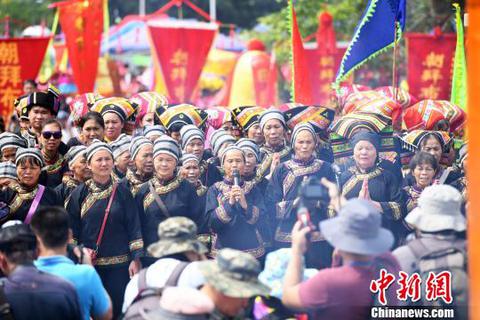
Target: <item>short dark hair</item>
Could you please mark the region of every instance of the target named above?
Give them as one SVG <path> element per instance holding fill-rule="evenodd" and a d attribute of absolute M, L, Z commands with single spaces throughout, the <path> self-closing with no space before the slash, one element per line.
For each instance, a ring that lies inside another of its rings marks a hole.
<path fill-rule="evenodd" d="M 30 84 L 35 88 L 37 88 L 37 84 L 35 80 L 31 79 L 28 79 L 24 81 L 23 84 L 26 85 L 26 84 Z"/>
<path fill-rule="evenodd" d="M 29 226 L 24 224 L 16 224 L 0 229 L 0 250 L 6 257 L 9 262 L 20 265 L 30 263 L 36 258 L 36 239 Z"/>
<path fill-rule="evenodd" d="M 61 207 L 45 207 L 38 210 L 33 217 L 31 221 L 31 227 L 33 231 L 42 241 L 47 248 L 58 248 L 68 244 L 69 228 L 68 215 L 65 209 Z"/>
<path fill-rule="evenodd" d="M 57 119 L 54 118 L 50 119 L 49 119 L 43 123 L 42 127 L 42 131 L 44 127 L 51 124 L 54 124 L 58 126 L 60 130 L 62 130 L 62 126 L 60 122 Z"/>
<path fill-rule="evenodd" d="M 420 165 L 427 164 L 431 165 L 434 170 L 437 171 L 439 165 L 435 157 L 429 153 L 422 151 L 418 152 L 417 152 L 411 160 L 409 166 L 410 170 L 413 171 L 416 167 Z"/>
<path fill-rule="evenodd" d="M 93 120 L 103 128 L 105 128 L 105 126 L 103 118 L 100 113 L 92 111 L 91 111 L 87 113 L 82 117 L 80 119 L 78 122 L 78 126 L 79 128 L 83 128 L 83 127 L 88 120 Z"/>
<path fill-rule="evenodd" d="M 42 166 L 42 164 L 36 157 L 32 156 L 25 156 L 20 159 L 16 165 L 18 167 L 19 165 L 24 166 L 27 164 L 31 165 L 32 166 L 37 166 L 41 168 Z"/>

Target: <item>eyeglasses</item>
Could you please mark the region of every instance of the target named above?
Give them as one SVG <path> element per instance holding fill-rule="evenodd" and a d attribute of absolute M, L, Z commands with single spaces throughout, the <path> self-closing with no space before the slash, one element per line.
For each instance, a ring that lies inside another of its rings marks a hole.
<path fill-rule="evenodd" d="M 55 131 L 53 132 L 47 131 L 43 132 L 42 133 L 43 138 L 47 139 L 51 139 L 53 137 L 55 139 L 60 139 L 62 136 L 62 132 L 60 131 Z"/>

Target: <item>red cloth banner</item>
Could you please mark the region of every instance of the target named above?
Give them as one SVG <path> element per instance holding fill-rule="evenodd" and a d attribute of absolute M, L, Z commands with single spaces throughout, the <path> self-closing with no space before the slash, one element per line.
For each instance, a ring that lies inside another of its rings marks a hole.
<path fill-rule="evenodd" d="M 292 58 L 293 81 L 294 101 L 293 102 L 301 103 L 309 106 L 313 101 L 312 86 L 310 81 L 310 67 L 303 44 L 302 38 L 298 27 L 296 15 L 292 0 L 289 0 L 291 19 L 291 36 Z"/>
<path fill-rule="evenodd" d="M 165 82 L 169 95 L 169 101 L 176 103 L 190 102 L 194 91 L 212 45 L 218 27 L 214 24 L 200 23 L 189 24 L 181 22 L 171 23 L 164 23 L 158 24 L 154 22 L 149 24 L 150 38 L 153 45 L 151 49 L 156 51 L 152 56 L 156 56 L 161 67 Z"/>
<path fill-rule="evenodd" d="M 345 48 L 336 48 L 332 54 L 324 50 L 316 49 L 307 49 L 305 51 L 310 68 L 310 75 L 312 90 L 312 103 L 315 105 L 323 105 L 327 104 L 332 93 L 332 89 L 331 85 L 334 81 L 336 76 L 336 72 L 338 69 L 345 51 Z"/>
<path fill-rule="evenodd" d="M 103 30 L 103 0 L 75 0 L 58 3 L 57 5 L 59 12 L 59 21 L 65 36 L 68 53 L 69 61 L 72 68 L 75 83 L 78 89 L 78 93 L 81 94 L 94 91 L 95 80 L 97 75 L 101 38 Z"/>
<path fill-rule="evenodd" d="M 36 78 L 40 69 L 50 38 L 48 37 L 40 38 L 22 38 L 0 39 L 0 105 L 1 115 L 5 120 L 9 119 L 13 111 L 13 104 L 14 100 L 23 94 L 23 81 Z"/>
<path fill-rule="evenodd" d="M 409 92 L 420 100 L 428 99 L 441 100 L 449 100 L 451 88 L 453 61 L 455 53 L 456 38 L 456 34 L 442 34 L 432 35 L 413 33 L 407 33 L 406 38 L 408 57 L 408 76 Z"/>
<path fill-rule="evenodd" d="M 277 74 L 275 64 L 271 57 L 270 58 L 267 54 L 263 55 L 257 55 L 252 58 L 252 65 L 253 79 L 256 101 L 256 105 L 261 106 L 270 106 L 276 104 L 276 92 Z"/>

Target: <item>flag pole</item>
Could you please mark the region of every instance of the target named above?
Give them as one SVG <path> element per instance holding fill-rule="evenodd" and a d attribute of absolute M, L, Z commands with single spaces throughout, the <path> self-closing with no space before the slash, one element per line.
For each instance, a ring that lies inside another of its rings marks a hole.
<path fill-rule="evenodd" d="M 395 20 L 394 25 L 394 44 L 393 53 L 392 74 L 392 80 L 393 96 L 396 103 L 398 101 L 397 92 L 398 94 L 397 85 L 397 71 L 396 67 L 397 61 L 397 52 L 398 48 L 397 39 L 397 20 Z"/>

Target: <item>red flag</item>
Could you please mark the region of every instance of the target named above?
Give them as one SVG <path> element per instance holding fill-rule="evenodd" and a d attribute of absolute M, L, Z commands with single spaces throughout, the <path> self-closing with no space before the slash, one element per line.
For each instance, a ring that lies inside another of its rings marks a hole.
<path fill-rule="evenodd" d="M 408 58 L 408 75 L 409 93 L 421 100 L 425 99 L 444 100 L 449 100 L 450 96 L 454 53 L 455 55 L 456 38 L 456 34 L 438 34 L 434 35 L 411 33 L 406 35 Z"/>
<path fill-rule="evenodd" d="M 103 28 L 103 0 L 73 0 L 62 2 L 57 4 L 59 12 L 59 21 L 65 36 L 69 59 L 73 72 L 74 79 L 80 94 L 93 91 L 97 74 L 100 45 Z"/>
<path fill-rule="evenodd" d="M 23 94 L 23 81 L 30 79 L 36 79 L 47 48 L 50 38 L 48 37 L 40 38 L 22 38 L 0 39 L 0 105 L 1 115 L 5 120 L 9 119 L 12 114 L 14 100 Z"/>
<path fill-rule="evenodd" d="M 302 103 L 307 105 L 313 103 L 312 92 L 312 88 L 310 80 L 309 67 L 310 67 L 306 56 L 302 41 L 301 35 L 299 31 L 295 11 L 293 5 L 292 0 L 289 0 L 291 23 L 291 35 L 292 57 L 293 87 L 292 98 L 294 102 Z"/>
<path fill-rule="evenodd" d="M 185 102 L 190 102 L 195 88 L 205 63 L 218 27 L 214 24 L 199 23 L 194 25 L 190 25 L 180 22 L 170 24 L 163 21 L 159 24 L 149 24 L 150 37 L 163 74 L 169 95 L 169 100 L 176 103 Z"/>

